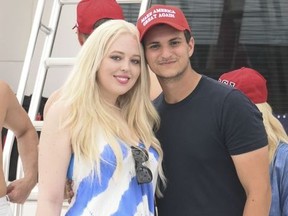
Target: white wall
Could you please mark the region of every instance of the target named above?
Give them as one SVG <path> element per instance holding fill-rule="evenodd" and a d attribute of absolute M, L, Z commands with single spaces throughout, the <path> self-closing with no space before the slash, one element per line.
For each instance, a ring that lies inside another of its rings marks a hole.
<path fill-rule="evenodd" d="M 34 13 L 37 5 L 37 0 L 10 0 L 8 1 L 1 1 L 0 12 L 0 71 L 0 79 L 8 82 L 14 91 L 16 93 L 26 52 L 34 17 Z M 76 18 L 75 13 L 76 5 L 63 5 L 52 57 L 74 57 L 77 53 L 80 47 L 77 40 L 77 36 L 75 32 L 72 28 L 74 26 Z M 47 97 L 55 90 L 60 87 L 72 68 L 63 68 L 61 69 L 52 69 L 48 71 L 46 81 L 43 92 L 43 96 Z M 38 69 L 38 63 L 40 58 L 45 36 L 44 32 L 40 32 L 39 37 L 34 55 L 26 88 L 25 95 L 29 95 L 33 93 L 35 80 Z M 52 5 L 52 0 L 46 0 L 42 21 L 42 24 L 49 25 L 49 22 Z"/>
<path fill-rule="evenodd" d="M 0 78 L 8 82 L 12 86 L 14 90 L 16 89 L 22 65 L 23 60 L 25 53 L 33 16 L 34 0 L 21 1 L 22 0 L 13 0 L 9 1 L 1 1 L 0 12 L 0 24 L 1 28 L 0 39 Z"/>

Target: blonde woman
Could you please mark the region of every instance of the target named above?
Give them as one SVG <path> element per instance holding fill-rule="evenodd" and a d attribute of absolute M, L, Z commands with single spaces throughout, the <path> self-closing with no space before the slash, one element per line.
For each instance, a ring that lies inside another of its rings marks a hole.
<path fill-rule="evenodd" d="M 267 102 L 268 93 L 265 78 L 260 73 L 253 69 L 244 67 L 224 74 L 218 80 L 222 82 L 238 89 L 244 93 L 258 108 L 262 114 L 264 124 L 268 139 L 270 166 L 270 178 L 272 190 L 272 201 L 270 209 L 270 216 L 288 216 L 288 144 L 288 137 L 283 126 L 277 118 L 273 114 L 271 106 Z"/>
<path fill-rule="evenodd" d="M 71 75 L 61 89 L 59 99 L 51 105 L 46 116 L 40 139 L 39 168 L 39 193 L 37 211 L 37 215 L 42 216 L 60 215 L 63 200 L 66 172 L 72 178 L 74 195 L 66 215 L 146 215 L 154 215 L 154 196 L 158 176 L 165 182 L 161 164 L 163 154 L 159 143 L 152 130 L 159 125 L 159 117 L 149 97 L 149 76 L 142 47 L 139 41 L 139 33 L 134 25 L 123 20 L 112 20 L 104 23 L 93 32 L 82 47 Z"/>
<path fill-rule="evenodd" d="M 77 5 L 77 24 L 74 26 L 77 27 L 77 38 L 80 45 L 82 46 L 93 31 L 95 29 L 102 24 L 107 21 L 113 19 L 124 19 L 124 15 L 121 6 L 117 1 L 113 0 L 80 0 Z M 150 99 L 154 100 L 162 91 L 161 87 L 154 73 L 150 72 L 150 78 L 151 82 L 150 91 Z M 44 120 L 46 115 L 46 114 L 50 107 L 59 96 L 59 90 L 57 90 L 50 95 L 48 100 L 45 105 L 44 110 Z"/>

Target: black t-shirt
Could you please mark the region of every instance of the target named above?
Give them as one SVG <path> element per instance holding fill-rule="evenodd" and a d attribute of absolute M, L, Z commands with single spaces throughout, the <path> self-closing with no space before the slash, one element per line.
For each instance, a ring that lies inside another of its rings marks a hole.
<path fill-rule="evenodd" d="M 245 96 L 239 91 L 207 77 L 203 76 L 194 91 L 186 98 L 180 102 L 175 104 L 166 104 L 162 95 L 155 100 L 154 103 L 160 115 L 161 121 L 160 129 L 156 133 L 164 152 L 164 158 L 163 165 L 165 174 L 168 180 L 167 188 L 164 192 L 164 198 L 157 199 L 159 216 L 242 216 L 246 197 L 245 192 L 238 178 L 231 156 L 244 153 L 266 146 L 268 142 L 262 120 L 262 116 L 255 105 Z"/>

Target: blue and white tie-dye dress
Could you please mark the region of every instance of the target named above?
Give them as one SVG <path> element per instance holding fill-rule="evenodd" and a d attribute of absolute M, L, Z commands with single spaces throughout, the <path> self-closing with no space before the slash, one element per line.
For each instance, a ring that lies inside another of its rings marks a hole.
<path fill-rule="evenodd" d="M 150 216 L 154 215 L 154 196 L 158 173 L 157 171 L 158 163 L 158 155 L 154 148 L 149 148 L 149 160 L 145 164 L 152 171 L 153 177 L 152 183 L 138 184 L 136 177 L 135 164 L 130 147 L 123 143 L 120 143 L 123 155 L 123 164 L 118 173 L 115 173 L 115 168 L 116 158 L 109 145 L 108 145 L 103 142 L 101 149 L 101 161 L 100 166 L 101 176 L 99 181 L 99 176 L 92 171 L 89 165 L 82 161 L 77 161 L 72 154 L 67 176 L 73 180 L 73 186 L 74 196 L 66 214 L 68 216 L 141 216 Z"/>

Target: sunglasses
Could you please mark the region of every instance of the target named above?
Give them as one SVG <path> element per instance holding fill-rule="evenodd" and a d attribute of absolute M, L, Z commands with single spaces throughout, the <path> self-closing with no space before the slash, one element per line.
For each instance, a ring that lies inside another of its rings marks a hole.
<path fill-rule="evenodd" d="M 148 161 L 149 157 L 149 156 L 146 150 L 144 149 L 137 148 L 133 146 L 130 148 L 132 149 L 132 153 L 135 163 L 136 176 L 138 184 L 150 183 L 152 180 L 153 179 L 151 170 L 146 166 L 143 165 L 144 162 Z"/>

